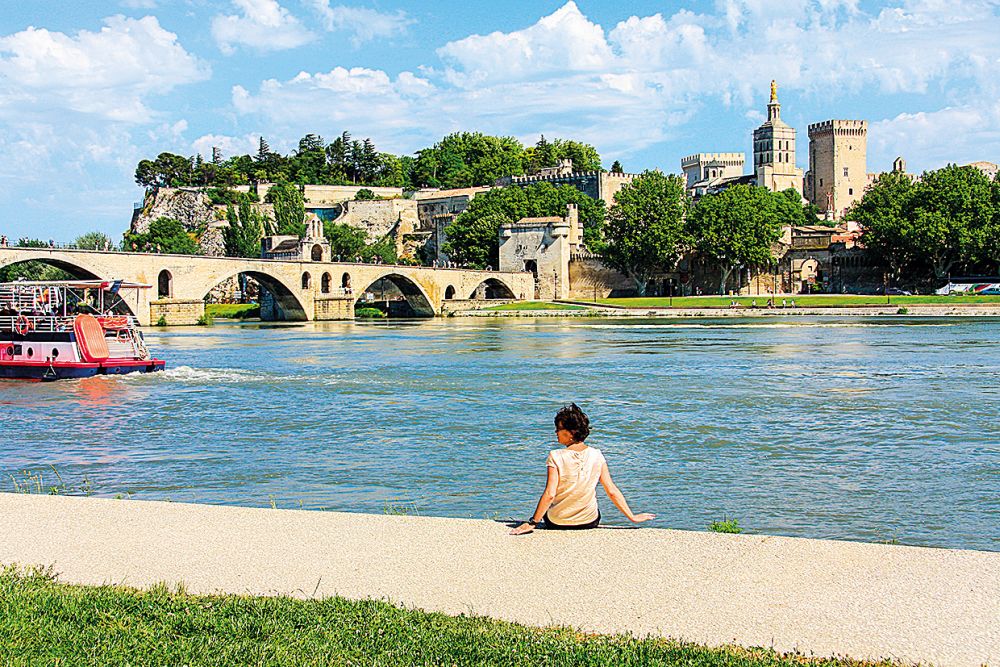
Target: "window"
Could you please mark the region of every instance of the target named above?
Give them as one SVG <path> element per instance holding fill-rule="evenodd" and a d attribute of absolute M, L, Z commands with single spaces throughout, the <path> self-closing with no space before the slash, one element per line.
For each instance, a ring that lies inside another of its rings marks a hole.
<path fill-rule="evenodd" d="M 853 194 L 853 188 L 849 188 L 849 196 L 852 196 Z"/>
<path fill-rule="evenodd" d="M 823 186 L 823 180 L 821 177 L 819 180 L 819 185 L 822 186 Z"/>
<path fill-rule="evenodd" d="M 848 167 L 844 167 L 843 169 L 843 173 L 844 177 L 848 177 Z"/>

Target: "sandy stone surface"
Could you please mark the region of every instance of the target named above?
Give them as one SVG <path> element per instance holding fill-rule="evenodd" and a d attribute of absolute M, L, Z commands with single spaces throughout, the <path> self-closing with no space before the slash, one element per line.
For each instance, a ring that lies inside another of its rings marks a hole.
<path fill-rule="evenodd" d="M 449 613 L 474 613 L 535 625 L 567 624 L 589 631 L 663 635 L 713 645 L 728 643 L 860 658 L 886 657 L 945 665 L 1000 665 L 1000 553 L 907 547 L 752 535 L 729 535 L 656 529 L 601 529 L 583 532 L 541 532 L 512 538 L 503 524 L 490 521 L 212 506 L 145 501 L 0 494 L 0 563 L 52 565 L 63 581 L 84 584 L 119 583 L 143 588 L 158 582 L 183 582 L 190 591 L 386 599 L 409 606 Z"/>

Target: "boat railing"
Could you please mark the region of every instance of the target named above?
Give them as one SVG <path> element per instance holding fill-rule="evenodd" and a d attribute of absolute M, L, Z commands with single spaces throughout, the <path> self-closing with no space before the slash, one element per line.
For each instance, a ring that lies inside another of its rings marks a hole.
<path fill-rule="evenodd" d="M 31 332 L 47 332 L 45 333 L 72 331 L 74 327 L 75 316 L 29 315 L 1 315 L 0 320 L 0 331 Z M 99 320 L 105 320 L 105 329 L 138 329 L 138 320 L 133 315 L 123 316 L 96 316 Z M 107 323 L 123 326 L 108 326 Z"/>

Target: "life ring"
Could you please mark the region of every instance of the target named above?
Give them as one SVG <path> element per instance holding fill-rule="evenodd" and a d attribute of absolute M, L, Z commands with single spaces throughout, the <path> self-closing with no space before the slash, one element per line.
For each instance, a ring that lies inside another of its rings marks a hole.
<path fill-rule="evenodd" d="M 14 331 L 19 335 L 23 336 L 33 329 L 32 322 L 23 314 L 18 316 L 14 324 Z"/>

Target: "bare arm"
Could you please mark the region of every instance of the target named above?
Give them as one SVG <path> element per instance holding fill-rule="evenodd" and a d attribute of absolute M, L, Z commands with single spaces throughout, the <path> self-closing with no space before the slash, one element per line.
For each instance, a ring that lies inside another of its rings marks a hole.
<path fill-rule="evenodd" d="M 536 522 L 540 522 L 551 505 L 556 495 L 559 478 L 557 469 L 552 466 L 547 466 L 547 479 L 545 488 L 537 504 L 532 520 Z M 535 528 L 530 524 L 526 522 L 511 531 L 511 534 L 516 535 L 530 532 Z"/>
<path fill-rule="evenodd" d="M 631 521 L 635 523 L 640 523 L 655 518 L 655 514 L 644 513 L 636 514 L 632 512 L 623 494 L 614 483 L 612 479 L 606 461 L 602 466 L 600 477 L 600 481 L 609 498 L 616 507 Z"/>

